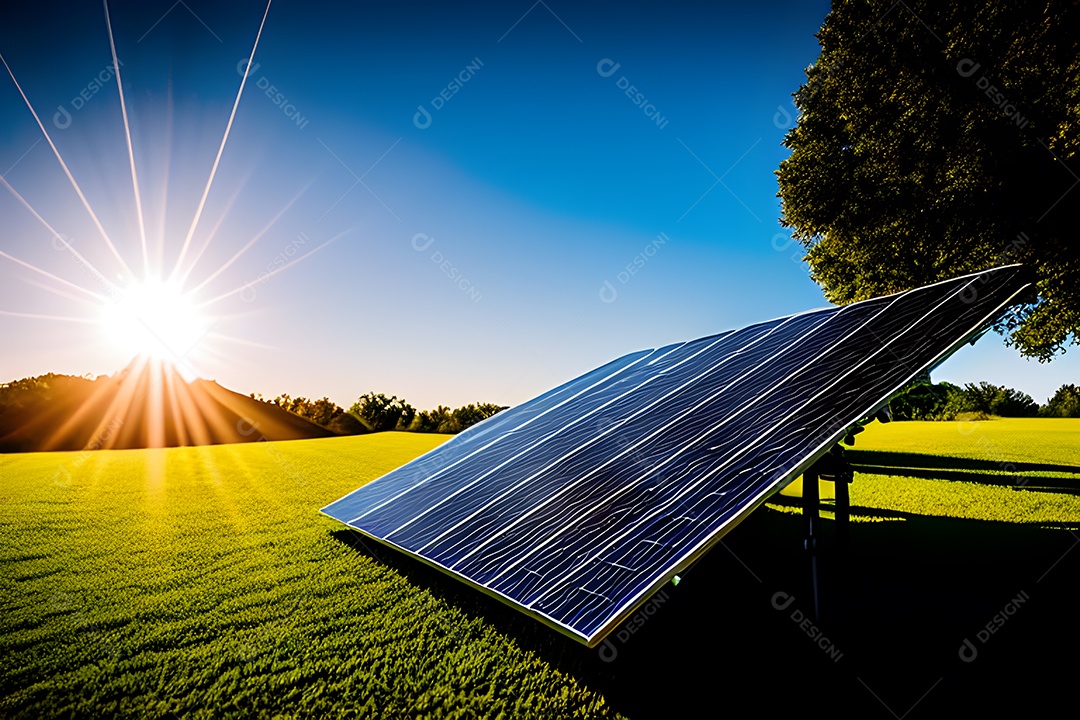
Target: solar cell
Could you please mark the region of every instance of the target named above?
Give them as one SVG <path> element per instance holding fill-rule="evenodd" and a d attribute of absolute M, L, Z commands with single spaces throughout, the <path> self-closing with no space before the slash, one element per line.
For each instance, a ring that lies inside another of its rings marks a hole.
<path fill-rule="evenodd" d="M 648 597 L 699 557 L 756 507 L 799 475 L 860 420 L 870 416 L 913 377 L 940 362 L 991 324 L 1027 285 L 1020 267 L 1013 265 L 842 307 L 814 310 L 691 341 L 627 355 L 470 428 L 439 447 L 325 507 L 322 511 L 380 542 L 396 547 L 469 583 L 589 645 L 595 645 Z"/>

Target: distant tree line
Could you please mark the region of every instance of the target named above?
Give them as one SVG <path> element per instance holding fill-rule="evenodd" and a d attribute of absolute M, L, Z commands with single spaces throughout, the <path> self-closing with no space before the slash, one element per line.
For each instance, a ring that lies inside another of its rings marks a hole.
<path fill-rule="evenodd" d="M 506 408 L 502 406 L 489 403 L 470 404 L 454 409 L 440 405 L 434 410 L 419 412 L 405 400 L 380 393 L 368 392 L 360 397 L 346 410 L 324 397 L 319 400 L 311 400 L 304 397 L 293 398 L 284 393 L 269 401 L 252 392 L 251 398 L 271 403 L 340 434 L 356 434 L 394 430 L 401 431 L 433 433 L 458 433 Z"/>
<path fill-rule="evenodd" d="M 1027 394 L 1015 389 L 986 382 L 969 383 L 961 387 L 947 382 L 933 383 L 924 375 L 890 400 L 890 410 L 894 420 L 953 420 L 961 416 L 983 419 L 993 416 L 1006 417 L 1080 417 L 1080 389 L 1071 384 L 1062 385 L 1045 405 L 1040 405 Z"/>
<path fill-rule="evenodd" d="M 1047 404 L 1040 408 L 1040 416 L 1049 417 L 1066 417 L 1075 418 L 1080 417 L 1080 388 L 1073 384 L 1066 384 L 1061 386 Z"/>
<path fill-rule="evenodd" d="M 281 394 L 269 402 L 342 435 L 362 434 L 368 430 L 354 418 L 346 413 L 342 408 L 325 396 L 317 401 L 302 397 L 291 398 L 288 394 Z M 261 396 L 252 393 L 253 398 L 262 400 Z"/>
<path fill-rule="evenodd" d="M 0 412 L 25 408 L 43 400 L 51 399 L 58 390 L 62 392 L 73 383 L 77 383 L 84 378 L 49 373 L 44 375 L 20 379 L 0 385 Z"/>

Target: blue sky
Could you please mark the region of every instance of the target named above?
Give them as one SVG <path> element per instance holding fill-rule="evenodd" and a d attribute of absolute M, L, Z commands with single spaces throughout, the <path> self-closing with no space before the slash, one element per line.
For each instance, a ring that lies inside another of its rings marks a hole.
<path fill-rule="evenodd" d="M 244 393 L 327 396 L 346 406 L 368 389 L 402 396 L 418 407 L 481 401 L 516 404 L 619 355 L 824 305 L 795 245 L 779 225 L 774 170 L 787 154 L 780 144 L 795 115 L 790 96 L 819 52 L 814 34 L 828 10 L 827 2 L 699 3 L 473 3 L 461 8 L 435 3 L 402 3 L 375 9 L 353 3 L 279 2 L 272 4 L 221 161 L 185 260 L 196 302 L 205 302 L 207 333 L 183 359 L 193 372 Z M 168 274 L 175 264 L 213 164 L 265 6 L 259 2 L 111 2 L 110 7 L 142 196 L 151 272 Z M 142 247 L 105 16 L 94 2 L 42 5 L 0 10 L 0 49 L 121 256 L 138 270 Z M 49 372 L 113 373 L 131 359 L 96 323 L 97 311 L 62 283 L 0 257 L 0 312 L 1 338 L 0 381 Z M 9 76 L 0 76 L 0 172 L 38 213 L 112 283 L 131 281 L 102 240 Z M 1026 362 L 990 335 L 943 366 L 935 378 L 963 382 L 985 379 L 1021 388 L 1040 401 L 1079 375 L 1075 352 L 1048 365 Z M 90 290 L 104 282 L 66 251 L 18 200 L 0 189 L 0 251 Z"/>

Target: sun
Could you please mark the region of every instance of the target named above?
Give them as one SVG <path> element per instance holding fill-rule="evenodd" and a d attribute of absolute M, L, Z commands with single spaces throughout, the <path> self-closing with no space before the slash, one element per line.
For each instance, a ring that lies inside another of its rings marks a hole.
<path fill-rule="evenodd" d="M 140 355 L 180 365 L 207 334 L 210 325 L 192 301 L 183 294 L 177 284 L 154 280 L 135 281 L 125 288 L 118 288 L 108 302 L 102 307 L 100 322 L 110 341 L 128 356 Z"/>
<path fill-rule="evenodd" d="M 103 344 L 129 362 L 134 358 L 170 366 L 188 381 L 200 376 L 194 366 L 221 359 L 211 346 L 226 336 L 209 334 L 222 318 L 208 308 L 237 294 L 244 303 L 254 301 L 253 283 L 247 282 L 206 300 L 203 291 L 265 236 L 303 191 L 225 262 L 201 278 L 193 273 L 233 204 L 230 200 L 213 230 L 199 238 L 198 231 L 251 69 L 259 66 L 253 63 L 272 2 L 267 0 L 217 152 L 178 253 L 174 255 L 166 233 L 148 235 L 135 152 L 116 43 L 107 0 L 103 6 L 112 62 L 110 66 L 123 124 L 135 211 L 130 227 L 137 227 L 140 258 L 126 258 L 120 249 L 131 250 L 135 243 L 116 244 L 87 198 L 56 143 L 2 53 L 0 63 L 6 71 L 101 238 L 117 267 L 99 269 L 0 174 L 0 183 L 49 232 L 56 250 L 66 250 L 95 283 L 87 288 L 0 250 L 0 257 L 65 286 L 64 290 L 44 286 L 89 308 L 90 317 L 0 311 L 0 315 L 96 324 Z M 296 264 L 348 233 L 340 233 L 298 256 L 277 264 L 259 275 L 258 284 Z M 68 288 L 77 291 L 82 296 L 69 295 Z M 163 203 L 167 204 L 167 194 L 162 195 Z M 171 261 L 172 269 L 164 267 Z"/>

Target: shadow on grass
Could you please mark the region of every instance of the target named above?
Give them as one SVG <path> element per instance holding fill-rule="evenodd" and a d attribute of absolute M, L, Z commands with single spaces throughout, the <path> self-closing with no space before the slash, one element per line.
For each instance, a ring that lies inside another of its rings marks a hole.
<path fill-rule="evenodd" d="M 1071 532 L 1012 524 L 890 513 L 905 522 L 853 523 L 846 553 L 833 545 L 830 522 L 824 523 L 823 549 L 819 564 L 821 620 L 808 622 L 813 606 L 808 559 L 802 550 L 802 517 L 763 508 L 752 515 L 684 575 L 680 585 L 663 590 L 668 599 L 657 612 L 623 624 L 609 637 L 607 647 L 589 649 L 423 563 L 347 529 L 332 534 L 344 544 L 387 565 L 470 616 L 481 616 L 525 649 L 601 693 L 614 708 L 632 718 L 713 715 L 746 705 L 742 699 L 753 697 L 773 714 L 805 711 L 808 705 L 835 709 L 834 715 L 873 718 L 903 716 L 918 703 L 909 717 L 935 717 L 955 708 L 998 715 L 1009 710 L 1053 709 L 1072 696 L 1072 664 L 1057 662 L 1056 647 L 1075 647 L 1080 637 L 1073 615 L 1080 540 Z M 975 662 L 964 662 L 958 653 L 966 638 L 978 648 Z M 1031 600 L 1006 617 L 1002 609 L 1023 593 Z"/>
<path fill-rule="evenodd" d="M 855 505 L 850 505 L 850 515 L 853 521 L 876 522 L 880 520 L 910 520 L 929 519 L 929 516 L 896 510 Z M 1040 520 L 1029 523 L 1005 523 L 1009 527 L 1022 527 L 1027 526 L 1068 531 L 1076 528 L 1078 523 L 1074 521 L 1070 522 L 1062 521 L 1057 522 Z M 801 513 L 802 509 L 802 502 L 801 497 L 776 494 L 768 500 L 768 505 L 776 505 L 796 509 Z M 821 510 L 828 512 L 834 512 L 834 498 L 821 499 Z"/>
<path fill-rule="evenodd" d="M 1071 494 L 1080 494 L 1080 466 L 1019 462 L 982 460 L 949 456 L 885 451 L 849 450 L 845 454 L 857 472 L 868 474 L 905 476 L 926 479 L 971 482 L 987 485 L 1006 486 L 1019 490 L 1047 491 Z M 1077 478 L 1056 478 L 1018 475 L 1024 473 L 1060 473 L 1075 474 Z"/>

